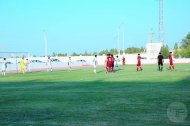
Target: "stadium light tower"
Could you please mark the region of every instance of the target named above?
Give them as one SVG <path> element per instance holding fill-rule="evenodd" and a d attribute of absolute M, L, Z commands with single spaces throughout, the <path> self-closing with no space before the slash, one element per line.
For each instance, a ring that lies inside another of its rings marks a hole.
<path fill-rule="evenodd" d="M 118 55 L 120 55 L 120 25 L 118 28 Z"/>
<path fill-rule="evenodd" d="M 163 9 L 164 4 L 163 6 L 163 0 L 159 0 L 159 43 L 160 41 L 163 45 L 164 43 L 164 22 L 163 24 L 164 20 Z"/>
<path fill-rule="evenodd" d="M 44 29 L 44 43 L 45 49 L 44 47 L 45 51 L 44 49 L 45 53 L 45 57 L 47 57 L 47 52 L 48 54 L 47 49 L 47 42 L 48 44 L 47 39 L 47 33 Z"/>
<path fill-rule="evenodd" d="M 122 28 L 123 34 L 123 55 L 125 55 L 124 42 L 124 24 L 123 26 L 123 30 Z"/>

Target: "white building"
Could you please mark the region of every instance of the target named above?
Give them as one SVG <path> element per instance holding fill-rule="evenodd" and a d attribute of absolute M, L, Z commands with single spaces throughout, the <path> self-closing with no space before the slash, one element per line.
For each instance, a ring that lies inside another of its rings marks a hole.
<path fill-rule="evenodd" d="M 147 59 L 156 59 L 158 55 L 163 44 L 161 43 L 147 43 L 146 47 Z"/>

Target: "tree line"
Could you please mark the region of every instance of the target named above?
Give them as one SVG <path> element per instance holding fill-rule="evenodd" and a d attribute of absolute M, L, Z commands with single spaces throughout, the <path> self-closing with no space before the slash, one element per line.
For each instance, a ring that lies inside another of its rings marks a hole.
<path fill-rule="evenodd" d="M 177 42 L 175 43 L 172 51 L 173 51 L 173 54 L 174 58 L 190 58 L 190 32 L 186 35 L 187 36 L 180 41 L 182 42 Z M 161 48 L 160 52 L 163 54 L 164 58 L 168 58 L 168 56 L 169 50 L 168 45 L 163 45 Z"/>
<path fill-rule="evenodd" d="M 190 58 L 190 32 L 186 35 L 187 36 L 180 41 L 182 42 L 177 42 L 174 44 L 173 51 L 173 56 L 176 58 Z M 113 48 L 109 50 L 107 49 L 103 50 L 99 52 L 96 52 L 90 53 L 86 51 L 83 53 L 78 53 L 74 52 L 70 55 L 73 56 L 81 56 L 79 55 L 86 56 L 101 55 L 105 55 L 109 53 L 112 54 L 116 55 L 118 54 L 118 50 L 115 48 Z M 125 52 L 125 54 L 142 53 L 144 53 L 146 51 L 144 47 L 139 48 L 137 47 L 129 47 L 124 50 Z M 163 54 L 164 58 L 168 58 L 169 50 L 169 48 L 167 44 L 164 44 L 161 48 L 160 52 Z M 66 53 L 55 53 L 55 52 L 51 55 L 54 56 L 68 56 L 68 54 Z M 120 54 L 123 54 L 123 50 L 120 50 Z"/>
<path fill-rule="evenodd" d="M 73 56 L 80 56 L 80 55 L 84 56 L 88 56 L 101 55 L 105 55 L 111 53 L 109 54 L 117 55 L 119 53 L 117 49 L 115 48 L 109 50 L 107 49 L 103 50 L 99 52 L 96 52 L 90 53 L 86 51 L 83 53 L 78 53 L 74 52 L 70 55 Z M 139 53 L 143 53 L 145 50 L 145 48 L 141 47 L 142 48 L 134 47 L 128 47 L 130 48 L 126 48 L 124 51 L 125 51 L 125 54 Z M 68 56 L 68 54 L 66 53 L 57 53 L 53 52 L 52 56 Z M 123 54 L 123 51 L 124 50 L 120 50 L 120 54 Z"/>

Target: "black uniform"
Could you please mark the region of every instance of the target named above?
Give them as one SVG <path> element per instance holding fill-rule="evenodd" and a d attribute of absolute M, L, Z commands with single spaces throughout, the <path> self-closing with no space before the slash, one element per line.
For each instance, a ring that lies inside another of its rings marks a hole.
<path fill-rule="evenodd" d="M 158 57 L 158 65 L 164 66 L 163 65 L 163 59 L 164 59 L 163 55 L 159 54 Z"/>

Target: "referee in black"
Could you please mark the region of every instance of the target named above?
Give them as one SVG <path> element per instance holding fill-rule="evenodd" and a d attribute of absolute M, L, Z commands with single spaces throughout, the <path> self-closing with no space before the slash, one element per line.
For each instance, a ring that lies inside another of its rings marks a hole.
<path fill-rule="evenodd" d="M 160 52 L 157 59 L 158 59 L 158 70 L 162 72 L 163 68 L 164 57 L 163 56 L 161 53 L 162 52 Z"/>

